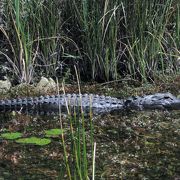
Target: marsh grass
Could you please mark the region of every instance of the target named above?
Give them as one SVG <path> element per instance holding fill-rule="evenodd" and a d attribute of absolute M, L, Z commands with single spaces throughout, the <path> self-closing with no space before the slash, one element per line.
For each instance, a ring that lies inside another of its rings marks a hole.
<path fill-rule="evenodd" d="M 22 82 L 32 82 L 36 71 L 40 76 L 44 73 L 48 76 L 56 76 L 56 71 L 62 64 L 66 64 L 73 69 L 73 64 L 78 64 L 79 70 L 82 76 L 93 79 L 106 81 L 118 79 L 122 76 L 130 74 L 132 78 L 138 78 L 145 82 L 148 78 L 152 78 L 159 72 L 165 75 L 168 73 L 177 73 L 180 69 L 177 64 L 177 60 L 179 56 L 180 41 L 180 12 L 179 8 L 180 4 L 177 0 L 155 1 L 136 0 L 132 2 L 123 0 L 108 0 L 102 1 L 80 0 L 54 1 L 45 0 L 32 1 L 18 0 L 13 1 L 9 0 L 4 0 L 3 11 L 5 15 L 5 21 L 7 25 L 7 29 L 1 27 L 1 30 L 5 36 L 12 54 L 10 55 L 1 50 L 1 55 L 5 56 L 12 66 L 15 72 L 16 77 Z M 61 71 L 65 71 L 63 66 Z"/>
<path fill-rule="evenodd" d="M 145 0 L 143 4 L 141 1 L 136 1 L 133 5 L 132 9 L 134 10 L 134 16 L 130 17 L 126 17 L 126 21 L 131 22 L 127 26 L 130 31 L 130 34 L 133 34 L 132 38 L 128 39 L 128 49 L 130 56 L 129 61 L 128 68 L 132 75 L 136 75 L 137 73 L 145 80 L 150 76 L 154 74 L 159 70 L 162 70 L 163 75 L 170 64 L 173 56 L 168 54 L 171 47 L 176 47 L 176 43 L 169 43 L 175 38 L 168 31 L 168 27 L 170 22 L 169 20 L 171 16 L 173 16 L 173 4 L 173 0 L 169 0 L 165 2 L 160 4 L 159 4 L 154 1 L 149 2 Z M 130 25 L 133 24 L 133 26 Z"/>
<path fill-rule="evenodd" d="M 89 69 L 89 73 L 93 79 L 99 78 L 108 80 L 111 78 L 115 79 L 118 77 L 117 68 L 117 54 L 116 49 L 118 41 L 117 42 L 118 34 L 118 26 L 117 22 L 119 21 L 118 18 L 119 13 L 118 12 L 119 6 L 116 2 L 112 1 L 106 0 L 102 2 L 85 0 L 86 1 L 78 1 L 72 0 L 74 1 L 67 1 L 66 6 L 70 11 L 72 22 L 74 22 L 73 26 L 77 27 L 76 30 L 79 34 L 76 40 L 80 39 L 80 41 L 83 57 L 84 65 L 92 67 Z M 66 18 L 68 18 L 68 14 L 66 14 Z"/>
<path fill-rule="evenodd" d="M 66 140 L 64 135 L 63 130 L 64 129 L 62 120 L 61 107 L 59 103 L 59 116 L 60 124 L 62 131 L 61 137 L 64 153 L 64 158 L 66 166 L 67 174 L 68 178 L 71 179 L 82 179 L 80 180 L 89 179 L 91 176 L 93 180 L 95 176 L 95 157 L 96 145 L 94 142 L 94 129 L 92 121 L 93 117 L 92 112 L 92 108 L 90 107 L 89 115 L 89 119 L 85 118 L 84 111 L 83 111 L 79 78 L 77 68 L 76 70 L 76 66 L 75 69 L 80 98 L 80 106 L 78 107 L 73 106 L 75 107 L 70 106 L 70 103 L 72 103 L 72 99 L 65 99 L 66 103 L 67 115 L 68 113 L 67 119 L 69 123 L 69 128 L 70 146 L 70 150 L 68 150 L 67 146 L 68 148 L 69 144 L 67 144 L 68 140 Z M 62 88 L 64 93 L 66 95 L 64 82 L 63 81 L 62 86 Z M 59 83 L 57 78 L 57 92 L 59 92 Z M 88 127 L 90 128 L 90 133 L 86 132 Z M 90 155 L 90 157 L 87 156 Z"/>
<path fill-rule="evenodd" d="M 70 116 L 68 115 L 67 119 L 69 124 L 69 128 L 66 131 L 67 134 L 65 136 L 64 131 L 61 135 L 61 140 L 63 148 L 64 154 L 64 162 L 60 162 L 63 164 L 64 163 L 66 167 L 66 173 L 62 173 L 69 178 L 67 179 L 82 179 L 80 180 L 88 179 L 92 179 L 89 177 L 95 177 L 95 162 L 96 146 L 94 142 L 90 137 L 94 136 L 94 132 L 93 134 L 94 129 L 91 129 L 90 135 L 89 132 L 89 127 L 86 123 L 90 124 L 89 120 L 85 120 L 83 114 L 79 115 L 81 116 L 71 114 Z M 62 123 L 62 128 L 64 128 L 63 124 Z"/>
<path fill-rule="evenodd" d="M 9 27 L 9 28 L 13 28 L 8 33 L 5 29 L 1 28 L 1 30 L 7 39 L 10 45 L 13 56 L 11 57 L 7 57 L 9 56 L 5 55 L 7 59 L 12 66 L 14 70 L 14 72 L 21 82 L 30 82 L 32 77 L 33 69 L 34 62 L 36 57 L 36 53 L 33 53 L 33 44 L 29 42 L 31 42 L 33 38 L 31 31 L 30 22 L 28 18 L 28 17 L 23 14 L 24 10 L 23 8 L 27 8 L 28 7 L 23 7 L 23 3 L 19 0 L 14 0 L 16 1 L 7 1 L 6 10 L 7 10 L 9 19 L 7 19 L 7 23 Z"/>
<path fill-rule="evenodd" d="M 68 137 L 70 137 L 70 148 L 71 149 L 67 148 L 69 145 L 65 143 L 68 141 L 65 138 L 63 132 L 61 137 L 64 151 L 64 157 L 66 166 L 67 174 L 69 179 L 89 179 L 89 177 L 94 177 L 95 175 L 95 153 L 93 137 L 94 135 L 94 130 L 92 124 L 92 120 L 85 120 L 85 117 L 82 111 L 78 116 L 75 111 L 74 114 L 69 114 L 67 119 L 70 125 L 70 129 Z M 85 123 L 91 124 L 90 127 L 90 139 L 88 134 L 87 133 L 87 129 L 85 129 L 89 126 Z M 89 153 L 90 157 L 87 157 Z M 63 127 L 63 122 L 62 124 L 62 129 Z M 87 145 L 90 144 L 92 145 Z"/>
<path fill-rule="evenodd" d="M 7 39 L 11 53 L 9 55 L 1 49 L 0 54 L 4 56 L 11 65 L 16 78 L 21 82 L 25 82 L 29 83 L 33 81 L 36 71 L 41 75 L 46 74 L 46 76 L 56 76 L 56 70 L 60 64 L 67 60 L 66 63 L 74 68 L 74 63 L 79 62 L 78 67 L 75 72 L 91 79 L 106 81 L 118 79 L 129 74 L 133 78 L 139 79 L 146 82 L 149 79 L 153 79 L 156 74 L 160 72 L 164 75 L 168 73 L 176 73 L 180 70 L 177 64 L 177 60 L 180 55 L 180 3 L 175 0 L 161 0 L 156 1 L 138 0 L 133 1 L 119 0 L 92 0 L 68 0 L 64 1 L 36 0 L 27 1 L 23 0 L 4 0 L 6 5 L 3 5 L 7 28 L 0 27 L 1 31 Z M 61 135 L 63 146 L 66 168 L 69 179 L 86 179 L 95 177 L 95 155 L 96 145 L 93 138 L 93 133 L 92 112 L 90 114 L 90 140 L 87 134 L 86 126 L 86 122 L 82 108 L 80 108 L 81 116 L 77 116 L 76 111 L 73 116 L 69 111 L 69 115 L 71 147 L 69 151 L 67 147 L 66 140 L 64 134 Z M 88 158 L 89 148 L 88 144 L 90 144 L 91 159 Z M 60 116 L 61 129 L 63 129 L 63 124 Z"/>
<path fill-rule="evenodd" d="M 57 1 L 46 1 L 40 0 L 36 1 L 34 0 L 30 1 L 18 0 L 13 1 L 9 0 L 5 0 L 5 5 L 3 6 L 5 10 L 7 28 L 0 27 L 1 32 L 3 33 L 9 45 L 9 49 L 10 53 L 8 54 L 5 50 L 0 52 L 7 60 L 13 69 L 15 77 L 19 82 L 24 82 L 28 83 L 33 82 L 35 77 L 35 72 L 37 75 L 41 75 L 44 73 L 48 76 L 55 76 L 55 72 L 58 67 L 62 54 L 64 54 L 64 44 L 73 46 L 77 49 L 75 42 L 69 38 L 63 35 L 61 28 L 61 2 Z M 67 57 L 70 53 L 65 52 Z"/>
<path fill-rule="evenodd" d="M 79 34 L 78 38 L 81 40 L 81 46 L 84 56 L 83 60 L 87 66 L 90 62 L 91 72 L 91 77 L 94 79 L 104 79 L 106 80 L 119 78 L 124 70 L 126 75 L 128 71 L 132 78 L 137 78 L 143 81 L 147 81 L 148 78 L 153 78 L 156 73 L 160 71 L 165 75 L 168 68 L 170 68 L 172 74 L 180 70 L 176 65 L 176 61 L 179 55 L 179 20 L 180 13 L 179 10 L 179 3 L 173 0 L 163 1 L 154 1 L 137 0 L 133 2 L 116 0 L 94 1 L 87 0 L 77 1 L 73 0 L 73 3 L 67 2 L 69 8 L 73 24 Z"/>

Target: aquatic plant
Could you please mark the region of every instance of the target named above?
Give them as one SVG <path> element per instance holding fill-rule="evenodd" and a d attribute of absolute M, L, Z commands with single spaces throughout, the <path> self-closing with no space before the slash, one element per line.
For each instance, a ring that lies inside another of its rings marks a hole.
<path fill-rule="evenodd" d="M 45 136 L 48 137 L 57 137 L 63 133 L 63 130 L 61 129 L 48 129 L 50 130 L 45 130 Z"/>
<path fill-rule="evenodd" d="M 21 138 L 15 141 L 18 143 L 25 144 L 32 144 L 41 146 L 48 145 L 50 142 L 51 144 L 51 139 L 45 138 L 40 138 L 36 137 L 32 136 L 34 137 Z"/>
<path fill-rule="evenodd" d="M 2 133 L 0 136 L 5 139 L 12 140 L 17 139 L 21 137 L 22 137 L 22 133 L 18 132 L 9 132 L 5 133 Z"/>

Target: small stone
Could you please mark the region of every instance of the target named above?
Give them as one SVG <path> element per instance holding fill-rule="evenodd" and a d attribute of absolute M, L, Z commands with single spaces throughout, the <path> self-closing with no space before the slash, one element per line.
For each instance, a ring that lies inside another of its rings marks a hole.
<path fill-rule="evenodd" d="M 52 78 L 49 78 L 49 83 L 50 87 L 53 87 L 51 88 L 56 89 L 57 86 L 55 82 Z"/>
<path fill-rule="evenodd" d="M 9 89 L 10 91 L 11 86 L 12 86 L 10 81 L 8 80 L 10 79 L 5 79 L 7 80 L 0 80 L 0 93 L 4 93 L 8 91 Z"/>
<path fill-rule="evenodd" d="M 37 85 L 37 89 L 38 88 L 46 87 L 48 85 L 49 81 L 47 78 L 43 77 L 41 77 L 41 79 Z"/>
<path fill-rule="evenodd" d="M 56 85 L 55 81 L 51 78 L 47 79 L 46 77 L 41 77 L 41 79 L 37 85 L 36 88 L 36 90 L 40 92 L 44 92 L 56 90 Z"/>

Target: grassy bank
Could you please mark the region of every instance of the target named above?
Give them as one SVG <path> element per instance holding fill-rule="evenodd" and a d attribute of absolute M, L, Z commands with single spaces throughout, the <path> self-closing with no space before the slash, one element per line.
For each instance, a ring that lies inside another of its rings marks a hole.
<path fill-rule="evenodd" d="M 179 71 L 180 25 L 180 3 L 175 0 L 157 1 L 153 0 L 149 2 L 142 0 L 137 0 L 132 3 L 124 0 L 108 0 L 102 1 L 80 0 L 69 0 L 65 1 L 49 0 L 26 1 L 22 0 L 4 0 L 1 2 L 2 10 L 0 13 L 2 19 L 0 28 L 3 35 L 1 46 L 0 57 L 3 62 L 8 62 L 9 75 L 20 82 L 32 82 L 38 77 L 44 75 L 53 77 L 57 76 L 61 78 L 65 76 L 69 79 L 73 79 L 74 75 L 74 66 L 77 67 L 82 79 L 88 80 L 92 80 L 106 81 L 119 79 L 127 75 L 133 78 L 143 80 L 141 81 L 153 80 L 156 75 L 160 74 L 175 74 Z M 13 68 L 14 72 L 9 73 Z"/>

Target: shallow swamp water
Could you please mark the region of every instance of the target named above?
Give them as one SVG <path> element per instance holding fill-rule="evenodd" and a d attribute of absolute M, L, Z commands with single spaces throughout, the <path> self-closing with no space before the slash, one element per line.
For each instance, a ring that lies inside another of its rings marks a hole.
<path fill-rule="evenodd" d="M 71 122 L 67 116 L 61 116 L 64 134 L 64 139 L 66 151 L 66 155 L 72 176 L 72 179 L 79 179 L 76 166 L 74 150 L 74 140 L 79 145 L 79 149 L 83 150 L 82 127 L 82 122 L 84 122 L 84 128 L 86 143 L 87 170 L 89 179 L 92 179 L 92 158 L 93 151 L 92 144 L 96 143 L 95 156 L 95 179 L 153 179 L 167 179 L 180 180 L 180 111 L 142 111 L 140 112 L 134 112 L 110 114 L 106 114 L 94 117 L 91 120 L 85 117 L 84 121 L 80 117 Z M 46 130 L 61 129 L 61 122 L 59 116 L 27 115 L 12 112 L 8 114 L 0 114 L 0 179 L 70 179 L 68 178 L 62 139 L 62 135 L 53 136 L 46 136 Z M 161 83 L 155 86 L 146 86 L 142 89 L 129 87 L 116 87 L 98 89 L 91 86 L 92 90 L 88 85 L 82 92 L 91 92 L 89 93 L 100 92 L 106 95 L 112 95 L 118 97 L 127 97 L 134 94 L 147 94 L 157 92 L 171 92 L 176 95 L 179 94 L 179 80 L 174 83 L 166 84 Z M 16 132 L 20 133 L 23 138 L 33 137 L 50 139 L 50 143 L 45 145 L 32 143 L 21 143 L 17 142 L 20 137 L 16 139 L 4 138 L 3 133 Z M 84 156 L 80 152 L 79 159 L 83 161 Z M 76 136 L 72 141 L 72 129 Z M 83 173 L 83 164 L 80 163 Z M 70 90 L 75 93 L 75 88 Z M 123 95 L 121 92 L 129 92 Z"/>
<path fill-rule="evenodd" d="M 165 112 L 159 111 L 154 111 L 150 112 L 132 112 L 128 114 L 109 114 L 93 118 L 94 143 L 96 141 L 96 168 L 95 175 L 96 179 L 176 179 L 180 179 L 180 112 L 178 111 Z M 12 140 L 8 140 L 1 137 L 0 144 L 0 179 L 67 179 L 66 169 L 64 159 L 64 154 L 62 144 L 61 137 L 52 137 L 49 145 L 41 146 L 30 144 L 20 144 Z M 43 137 L 44 131 L 48 129 L 60 128 L 59 117 L 46 116 L 16 115 L 1 115 L 1 121 L 0 125 L 1 135 L 4 131 L 21 132 L 25 138 L 31 136 Z M 67 147 L 67 152 L 71 152 L 70 148 L 71 148 L 70 138 L 68 130 L 69 126 L 66 117 L 62 117 L 63 127 L 67 130 L 64 134 Z M 87 143 L 90 136 L 89 120 L 85 118 L 85 123 Z M 87 156 L 91 161 L 91 151 L 87 144 Z M 71 168 L 73 168 L 73 161 L 69 160 Z M 91 173 L 91 165 L 89 165 L 89 170 Z M 71 157 L 68 153 L 69 159 Z"/>

